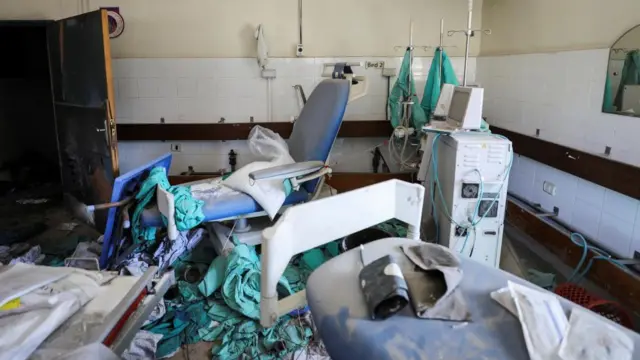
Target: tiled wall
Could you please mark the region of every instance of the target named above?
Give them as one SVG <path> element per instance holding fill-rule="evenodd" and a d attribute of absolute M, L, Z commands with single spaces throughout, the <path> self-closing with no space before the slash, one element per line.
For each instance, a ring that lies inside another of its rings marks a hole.
<path fill-rule="evenodd" d="M 636 166 L 640 166 L 640 141 L 636 138 L 640 132 L 640 119 L 601 113 L 609 50 L 595 50 L 478 58 L 477 80 L 485 89 L 484 113 L 490 124 L 535 137 L 536 129 L 540 129 L 540 138 L 591 153 L 603 155 L 606 145 L 612 148 L 610 158 Z M 632 257 L 635 250 L 640 252 L 640 201 L 628 197 L 558 170 L 520 156 L 514 163 L 509 186 L 510 191 L 550 210 L 556 205 L 560 210 L 559 218 L 582 232 L 619 256 Z M 556 185 L 556 196 L 551 196 L 542 190 L 544 180 Z"/>
<path fill-rule="evenodd" d="M 117 119 L 119 123 L 159 123 L 162 117 L 166 123 L 216 123 L 224 116 L 226 122 L 249 122 L 252 115 L 256 122 L 267 121 L 267 81 L 260 77 L 259 67 L 253 58 L 203 58 L 199 59 L 117 59 L 113 61 L 116 95 Z M 269 67 L 276 69 L 278 78 L 272 80 L 273 112 L 272 121 L 288 121 L 299 113 L 300 105 L 293 86 L 297 84 L 302 85 L 308 97 L 322 77 L 323 64 L 344 61 L 354 62 L 375 61 L 385 61 L 385 66 L 399 69 L 402 59 L 398 57 L 388 58 L 272 58 Z M 240 165 L 250 162 L 252 158 L 244 141 L 233 141 L 221 142 L 180 142 L 183 151 L 174 153 L 174 165 L 171 170 L 173 174 L 185 171 L 190 164 L 198 171 L 214 171 L 228 167 L 227 153 L 233 148 L 239 155 L 238 160 Z M 345 120 L 380 120 L 385 118 L 386 99 L 388 84 L 380 69 L 357 67 L 353 70 L 358 74 L 366 75 L 369 82 L 368 95 L 348 105 Z M 385 139 L 340 139 L 334 148 L 331 159 L 337 171 L 370 171 L 371 150 Z M 171 150 L 171 142 L 123 142 L 119 143 L 122 171 L 126 171 Z M 432 58 L 418 56 L 413 63 L 418 92 L 421 97 Z M 461 79 L 463 69 L 463 58 L 452 58 L 452 63 Z M 469 78 L 472 83 L 475 78 L 475 58 L 469 62 Z"/>

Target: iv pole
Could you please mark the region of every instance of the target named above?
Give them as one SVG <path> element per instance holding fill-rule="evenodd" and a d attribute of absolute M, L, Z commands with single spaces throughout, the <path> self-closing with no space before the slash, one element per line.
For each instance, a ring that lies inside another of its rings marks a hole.
<path fill-rule="evenodd" d="M 464 30 L 458 30 L 448 31 L 448 36 L 451 36 L 456 33 L 464 33 L 466 37 L 465 52 L 464 65 L 463 82 L 462 86 L 467 86 L 468 61 L 469 57 L 470 47 L 470 39 L 474 36 L 476 31 L 481 32 L 487 35 L 491 35 L 491 30 L 473 29 L 472 30 L 473 7 L 473 0 L 468 0 L 468 9 L 467 28 Z"/>
<path fill-rule="evenodd" d="M 409 85 L 410 90 L 413 83 L 413 78 L 412 73 L 414 58 L 414 48 L 421 48 L 425 51 L 433 47 L 428 45 L 427 46 L 421 45 L 420 46 L 414 45 L 414 24 L 413 20 L 410 20 L 410 27 L 409 46 L 396 46 L 393 48 L 397 50 L 405 48 L 410 52 L 410 56 L 409 67 L 410 70 L 407 76 L 407 82 Z M 403 125 L 407 127 L 409 123 L 411 115 L 411 107 L 414 103 L 413 98 L 416 94 L 410 93 L 408 97 L 406 97 L 402 103 L 403 107 Z"/>

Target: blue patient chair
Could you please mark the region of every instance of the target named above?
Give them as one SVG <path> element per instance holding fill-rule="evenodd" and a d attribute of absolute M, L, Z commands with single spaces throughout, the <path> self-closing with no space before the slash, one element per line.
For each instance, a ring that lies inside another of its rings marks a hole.
<path fill-rule="evenodd" d="M 348 80 L 327 79 L 319 83 L 308 99 L 293 127 L 292 133 L 288 140 L 289 153 L 297 163 L 257 171 L 249 175 L 255 182 L 264 179 L 289 178 L 301 183 L 298 189 L 286 198 L 284 205 L 291 205 L 308 201 L 320 190 L 322 177 L 312 175 L 324 170 L 332 147 L 341 125 L 349 97 L 350 85 Z M 260 239 L 260 231 L 249 231 L 251 227 L 247 223 L 247 219 L 265 215 L 260 205 L 250 196 L 241 192 L 229 191 L 206 200 L 204 206 L 205 222 L 217 222 L 237 219 L 234 231 L 240 242 L 250 244 L 258 244 Z M 219 239 L 213 241 L 217 251 L 222 254 L 230 250 L 226 245 L 231 230 L 219 224 L 206 224 Z M 151 227 L 164 227 L 160 210 L 156 206 L 144 211 L 142 218 L 143 225 Z M 212 181 L 212 178 L 184 185 L 192 185 Z M 160 197 L 157 202 L 161 204 Z"/>

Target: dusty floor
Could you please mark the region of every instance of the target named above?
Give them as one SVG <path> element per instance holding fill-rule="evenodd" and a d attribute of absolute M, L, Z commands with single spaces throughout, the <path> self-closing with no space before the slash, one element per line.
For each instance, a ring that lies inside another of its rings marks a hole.
<path fill-rule="evenodd" d="M 63 259 L 69 256 L 75 249 L 78 242 L 95 240 L 101 235 L 94 228 L 73 217 L 64 207 L 60 190 L 54 186 L 42 186 L 30 190 L 13 193 L 0 197 L 0 245 L 7 245 L 23 243 L 26 249 L 36 245 L 40 246 L 43 254 L 49 254 L 43 264 L 55 258 Z"/>
<path fill-rule="evenodd" d="M 167 359 L 172 360 L 207 360 L 211 359 L 211 349 L 213 343 L 209 342 L 200 342 L 195 344 L 183 347 L 173 356 Z"/>

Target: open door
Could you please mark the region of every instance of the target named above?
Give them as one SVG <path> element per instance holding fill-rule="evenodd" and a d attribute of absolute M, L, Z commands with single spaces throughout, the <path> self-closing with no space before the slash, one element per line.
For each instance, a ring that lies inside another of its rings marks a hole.
<path fill-rule="evenodd" d="M 106 10 L 100 10 L 57 21 L 48 28 L 48 41 L 51 77 L 63 187 L 65 192 L 85 204 L 92 204 L 109 202 L 114 179 L 119 173 L 113 84 L 107 14 Z M 103 232 L 107 212 L 96 213 L 96 228 Z"/>

